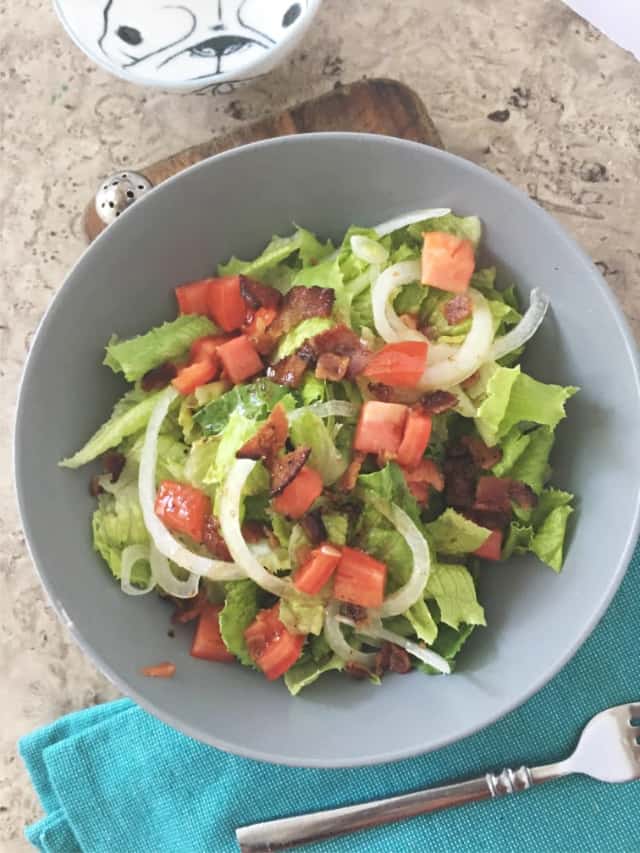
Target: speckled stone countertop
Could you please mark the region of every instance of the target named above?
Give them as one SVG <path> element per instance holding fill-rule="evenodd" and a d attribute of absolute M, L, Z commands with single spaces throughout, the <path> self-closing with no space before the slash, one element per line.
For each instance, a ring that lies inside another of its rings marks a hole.
<path fill-rule="evenodd" d="M 637 336 L 640 328 L 640 64 L 576 16 L 558 0 L 401 0 L 350 0 L 326 0 L 303 45 L 282 68 L 248 88 L 213 96 L 172 96 L 135 88 L 98 70 L 67 40 L 47 0 L 6 0 L 0 3 L 1 158 L 2 250 L 0 318 L 1 471 L 0 520 L 0 849 L 5 853 L 29 850 L 22 834 L 24 825 L 39 816 L 39 806 L 14 748 L 18 736 L 62 714 L 116 697 L 116 692 L 72 642 L 45 599 L 27 553 L 16 510 L 11 478 L 10 444 L 18 382 L 32 334 L 47 305 L 84 245 L 80 213 L 100 177 L 118 167 L 145 163 L 331 88 L 367 76 L 392 76 L 412 86 L 424 100 L 450 150 L 508 178 L 558 218 L 593 257 L 623 305 Z"/>

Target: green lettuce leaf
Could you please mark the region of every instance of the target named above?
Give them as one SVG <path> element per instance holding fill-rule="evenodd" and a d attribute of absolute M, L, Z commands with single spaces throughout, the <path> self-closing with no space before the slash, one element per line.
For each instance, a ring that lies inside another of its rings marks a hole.
<path fill-rule="evenodd" d="M 184 477 L 190 484 L 205 491 L 209 491 L 210 483 L 207 482 L 207 475 L 211 468 L 215 463 L 219 443 L 217 439 L 200 439 L 191 445 L 184 469 Z"/>
<path fill-rule="evenodd" d="M 220 631 L 223 641 L 229 652 L 235 655 L 242 664 L 253 667 L 253 662 L 248 652 L 244 636 L 244 631 L 254 620 L 259 609 L 260 589 L 251 579 L 238 580 L 225 583 L 225 604 L 219 616 Z"/>
<path fill-rule="evenodd" d="M 529 442 L 525 453 L 521 454 L 512 467 L 509 473 L 513 479 L 526 483 L 539 495 L 542 490 L 545 482 L 548 478 L 550 470 L 549 465 L 549 457 L 554 441 L 554 433 L 552 429 L 546 426 L 542 426 L 528 433 Z"/>
<path fill-rule="evenodd" d="M 183 315 L 172 321 L 151 329 L 147 334 L 121 341 L 114 335 L 106 347 L 106 355 L 103 363 L 117 373 L 123 373 L 128 382 L 135 382 L 152 369 L 187 353 L 191 345 L 197 338 L 215 333 L 218 329 L 208 318 L 198 315 Z"/>
<path fill-rule="evenodd" d="M 455 555 L 473 552 L 483 544 L 490 534 L 489 530 L 474 523 L 451 508 L 447 508 L 439 517 L 425 526 L 426 531 L 430 542 L 436 552 L 444 554 Z"/>
<path fill-rule="evenodd" d="M 252 383 L 244 385 L 236 385 L 229 391 L 206 405 L 193 416 L 194 421 L 200 426 L 204 434 L 208 436 L 221 434 L 225 429 L 233 413 L 241 415 L 247 419 L 262 420 L 266 418 L 278 402 L 282 401 L 287 408 L 292 408 L 294 404 L 290 393 L 287 388 L 272 382 L 264 378 L 260 378 Z"/>
<path fill-rule="evenodd" d="M 510 525 L 508 533 L 503 545 L 501 555 L 502 559 L 507 559 L 514 554 L 523 554 L 530 550 L 532 540 L 534 533 L 533 527 L 529 524 L 524 524 L 518 521 L 512 521 Z"/>
<path fill-rule="evenodd" d="M 314 637 L 304 650 L 300 659 L 285 673 L 284 681 L 291 694 L 295 696 L 304 688 L 315 682 L 322 674 L 333 670 L 338 671 L 343 669 L 344 663 L 339 657 L 335 656 L 322 636 Z"/>
<path fill-rule="evenodd" d="M 512 469 L 516 463 L 525 452 L 531 440 L 531 433 L 525 433 L 517 427 L 514 427 L 502 440 L 499 445 L 502 452 L 502 459 L 491 468 L 493 474 L 498 477 L 505 477 Z"/>
<path fill-rule="evenodd" d="M 299 593 L 294 593 L 280 600 L 279 616 L 286 628 L 294 633 L 321 635 L 324 621 L 324 610 L 327 602 L 320 596 L 310 596 Z"/>
<path fill-rule="evenodd" d="M 287 333 L 280 341 L 274 355 L 270 358 L 273 363 L 291 354 L 301 347 L 308 339 L 325 331 L 335 325 L 335 321 L 328 317 L 313 317 L 302 321 Z"/>
<path fill-rule="evenodd" d="M 428 607 L 427 602 L 420 598 L 404 615 L 410 624 L 419 640 L 424 642 L 430 646 L 434 643 L 438 633 L 438 627 Z"/>
<path fill-rule="evenodd" d="M 251 277 L 255 277 L 271 284 L 281 283 L 287 279 L 286 273 L 283 269 L 284 262 L 294 260 L 292 256 L 296 256 L 298 263 L 305 266 L 317 263 L 334 250 L 330 240 L 325 244 L 321 243 L 312 233 L 303 228 L 298 228 L 291 236 L 285 237 L 274 236 L 270 242 L 258 257 L 249 261 L 244 261 L 232 257 L 228 263 L 218 265 L 218 275 L 234 275 L 241 274 Z M 292 271 L 297 267 L 293 266 Z"/>
<path fill-rule="evenodd" d="M 116 494 L 108 493 L 101 494 L 98 499 L 98 506 L 92 517 L 93 542 L 94 548 L 103 558 L 116 578 L 120 578 L 122 552 L 128 545 L 147 545 L 150 540 L 144 522 L 138 496 L 137 481 L 128 479 L 130 484 L 120 487 Z M 150 568 L 148 562 L 138 561 L 132 569 L 131 582 L 136 585 L 147 585 L 150 575 Z"/>
<path fill-rule="evenodd" d="M 400 289 L 394 301 L 394 308 L 397 314 L 401 315 L 407 313 L 414 314 L 418 314 L 423 304 L 427 300 L 429 289 L 420 283 L 412 283 Z"/>
<path fill-rule="evenodd" d="M 128 392 L 117 402 L 109 419 L 89 440 L 83 448 L 70 457 L 61 461 L 59 466 L 75 469 L 91 461 L 104 453 L 108 450 L 117 446 L 127 437 L 135 434 L 146 428 L 147 423 L 156 404 L 160 392 L 148 393 L 135 389 Z"/>
<path fill-rule="evenodd" d="M 558 573 L 561 569 L 563 562 L 563 550 L 568 518 L 574 510 L 570 505 L 562 505 L 552 509 L 535 533 L 531 543 L 531 550 L 545 563 Z"/>
<path fill-rule="evenodd" d="M 414 498 L 408 488 L 401 467 L 390 461 L 384 468 L 369 474 L 359 475 L 357 485 L 364 491 L 370 491 L 388 501 L 396 504 L 408 514 L 415 523 L 420 524 L 420 510 Z"/>
<path fill-rule="evenodd" d="M 236 459 L 236 453 L 243 444 L 257 432 L 258 425 L 255 421 L 247 418 L 239 412 L 234 412 L 229 419 L 228 423 L 218 443 L 215 458 L 204 476 L 204 484 L 219 484 L 223 482 Z"/>
<path fill-rule="evenodd" d="M 343 546 L 347 544 L 349 525 L 349 521 L 346 515 L 336 512 L 322 512 L 322 520 L 327 533 L 327 537 L 328 541 L 337 546 Z"/>
<path fill-rule="evenodd" d="M 571 493 L 550 487 L 543 490 L 539 497 L 538 502 L 532 513 L 531 522 L 537 529 L 542 524 L 547 517 L 554 509 L 571 504 L 574 497 Z"/>
<path fill-rule="evenodd" d="M 442 231 L 471 241 L 476 249 L 479 244 L 482 232 L 481 220 L 477 216 L 461 217 L 451 213 L 444 216 L 430 219 L 420 223 L 416 223 L 406 228 L 412 237 L 421 239 L 423 232 Z"/>
<path fill-rule="evenodd" d="M 465 566 L 456 564 L 436 563 L 432 565 L 426 589 L 427 598 L 436 600 L 440 613 L 440 621 L 457 630 L 462 623 L 469 625 L 486 625 L 484 610 L 478 602 L 473 578 Z"/>
<path fill-rule="evenodd" d="M 290 437 L 295 447 L 305 446 L 311 449 L 309 464 L 320 473 L 325 485 L 332 485 L 341 477 L 348 465 L 348 458 L 344 456 L 337 450 L 328 428 L 322 419 L 310 411 L 306 410 L 297 415 L 290 424 Z"/>
<path fill-rule="evenodd" d="M 317 402 L 323 402 L 327 397 L 327 387 L 326 382 L 317 378 L 313 373 L 306 372 L 302 385 L 299 390 L 300 398 L 304 406 L 309 406 Z"/>

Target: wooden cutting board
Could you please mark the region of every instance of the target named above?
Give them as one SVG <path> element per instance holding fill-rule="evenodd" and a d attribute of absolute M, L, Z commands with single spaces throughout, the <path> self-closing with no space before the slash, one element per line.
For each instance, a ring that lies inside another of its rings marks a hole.
<path fill-rule="evenodd" d="M 330 92 L 272 116 L 181 151 L 145 167 L 135 169 L 147 177 L 154 186 L 190 166 L 217 153 L 258 140 L 297 133 L 328 131 L 353 131 L 391 135 L 442 148 L 442 141 L 422 101 L 408 86 L 388 78 L 362 81 L 334 89 Z M 84 219 L 85 230 L 90 242 L 105 228 L 98 216 L 92 199 L 87 206 Z"/>

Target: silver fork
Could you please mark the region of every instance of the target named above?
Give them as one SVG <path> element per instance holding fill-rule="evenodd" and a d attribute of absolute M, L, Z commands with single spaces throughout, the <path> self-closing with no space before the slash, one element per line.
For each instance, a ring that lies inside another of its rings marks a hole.
<path fill-rule="evenodd" d="M 564 761 L 532 768 L 522 766 L 516 770 L 507 768 L 498 774 L 489 773 L 476 779 L 370 802 L 254 824 L 236 829 L 236 837 L 242 853 L 267 853 L 371 827 L 462 804 L 526 790 L 532 786 L 574 773 L 584 774 L 601 781 L 618 783 L 640 779 L 640 702 L 612 707 L 595 715 L 584 728 L 574 753 Z"/>

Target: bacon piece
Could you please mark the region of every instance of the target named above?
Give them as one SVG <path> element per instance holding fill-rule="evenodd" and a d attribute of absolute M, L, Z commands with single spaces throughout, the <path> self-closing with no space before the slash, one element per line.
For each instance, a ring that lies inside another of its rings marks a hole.
<path fill-rule="evenodd" d="M 371 353 L 354 331 L 344 324 L 339 324 L 313 337 L 309 342 L 317 356 L 327 353 L 348 357 L 349 361 L 347 373 L 348 378 L 353 378 L 363 371 L 370 358 Z"/>
<path fill-rule="evenodd" d="M 472 458 L 465 448 L 452 446 L 447 448 L 447 455 L 443 464 L 443 469 L 445 480 L 445 497 L 447 504 L 456 508 L 471 508 L 475 499 L 475 470 Z"/>
<path fill-rule="evenodd" d="M 368 669 L 360 664 L 353 661 L 350 661 L 345 664 L 344 671 L 351 677 L 357 680 L 363 680 L 369 678 L 371 674 Z"/>
<path fill-rule="evenodd" d="M 358 451 L 354 451 L 352 459 L 342 477 L 339 486 L 342 491 L 350 492 L 354 489 L 363 464 L 367 454 Z"/>
<path fill-rule="evenodd" d="M 304 320 L 314 317 L 329 317 L 332 312 L 335 297 L 335 293 L 332 289 L 315 286 L 309 287 L 297 286 L 290 289 L 284 297 L 280 313 L 272 325 L 270 331 L 276 339 Z"/>
<path fill-rule="evenodd" d="M 491 468 L 501 460 L 502 456 L 502 450 L 498 447 L 488 447 L 479 437 L 468 435 L 461 438 L 461 442 L 468 450 L 476 466 L 482 469 L 487 470 Z"/>
<path fill-rule="evenodd" d="M 92 497 L 97 497 L 105 491 L 100 482 L 100 475 L 94 475 L 90 478 L 89 487 L 89 492 Z"/>
<path fill-rule="evenodd" d="M 525 484 L 510 478 L 480 477 L 477 484 L 475 500 L 473 505 L 474 509 L 494 511 L 501 513 L 510 511 L 512 500 L 527 509 L 533 508 L 537 502 L 537 497 L 531 488 Z"/>
<path fill-rule="evenodd" d="M 144 391 L 151 391 L 163 389 L 168 386 L 172 379 L 176 377 L 178 371 L 174 364 L 168 362 L 147 372 L 141 379 L 141 386 Z"/>
<path fill-rule="evenodd" d="M 322 353 L 318 359 L 315 374 L 317 378 L 322 380 L 339 381 L 343 379 L 348 371 L 350 360 L 349 356 L 343 356 L 332 353 Z"/>
<path fill-rule="evenodd" d="M 485 510 L 479 510 L 473 509 L 464 511 L 464 516 L 480 526 L 492 530 L 502 529 L 508 525 L 511 519 L 511 508 L 506 512 L 491 511 Z"/>
<path fill-rule="evenodd" d="M 182 599 L 171 599 L 177 604 L 171 619 L 171 624 L 185 624 L 198 618 L 206 605 L 208 600 L 206 588 L 202 587 L 195 598 L 186 600 Z"/>
<path fill-rule="evenodd" d="M 359 605 L 346 602 L 340 604 L 340 613 L 354 622 L 357 623 L 366 621 L 368 617 L 368 613 L 367 609 Z"/>
<path fill-rule="evenodd" d="M 221 532 L 216 518 L 211 514 L 205 521 L 203 533 L 203 544 L 212 555 L 218 559 L 227 561 L 231 561 L 231 556 Z"/>
<path fill-rule="evenodd" d="M 266 422 L 253 437 L 248 440 L 236 453 L 236 458 L 263 459 L 268 459 L 275 456 L 284 446 L 288 435 L 288 420 L 283 404 L 277 403 Z"/>
<path fill-rule="evenodd" d="M 442 307 L 442 311 L 448 324 L 454 326 L 470 317 L 472 312 L 472 305 L 470 297 L 466 294 L 458 294 L 451 299 L 447 300 Z"/>
<path fill-rule="evenodd" d="M 275 364 L 267 367 L 266 374 L 268 378 L 277 383 L 292 388 L 297 388 L 301 383 L 307 368 L 314 363 L 316 359 L 316 355 L 308 341 L 300 349 L 288 356 L 282 359 Z"/>
<path fill-rule="evenodd" d="M 144 667 L 141 671 L 142 675 L 149 677 L 162 678 L 172 678 L 176 671 L 176 665 L 167 661 L 156 665 Z"/>
<path fill-rule="evenodd" d="M 411 667 L 410 659 L 408 653 L 403 649 L 395 644 L 388 642 L 384 642 L 376 656 L 375 663 L 375 672 L 378 676 L 382 675 L 385 671 L 392 671 L 400 674 L 404 674 L 410 671 Z"/>
<path fill-rule="evenodd" d="M 424 395 L 418 402 L 417 407 L 426 414 L 431 415 L 441 414 L 455 407 L 458 402 L 456 395 L 450 392 L 442 390 L 437 390 Z"/>
<path fill-rule="evenodd" d="M 390 402 L 393 398 L 393 389 L 389 386 L 383 383 L 377 382 L 370 382 L 367 387 L 372 396 L 377 400 L 383 402 Z"/>
<path fill-rule="evenodd" d="M 247 305 L 248 309 L 254 311 L 262 307 L 271 308 L 279 308 L 282 301 L 282 296 L 279 291 L 274 288 L 246 276 L 240 275 L 240 292 Z"/>
<path fill-rule="evenodd" d="M 279 457 L 272 458 L 270 463 L 271 485 L 271 496 L 275 496 L 281 493 L 290 482 L 294 479 L 304 466 L 310 454 L 310 448 L 301 447 L 291 452 Z"/>
<path fill-rule="evenodd" d="M 311 544 L 315 546 L 321 544 L 327 537 L 327 532 L 320 514 L 318 511 L 313 511 L 306 514 L 299 522 L 300 525 Z"/>
<path fill-rule="evenodd" d="M 126 457 L 122 454 L 115 451 L 109 451 L 102 456 L 102 463 L 104 472 L 110 475 L 112 484 L 113 483 L 117 482 L 126 463 Z"/>
<path fill-rule="evenodd" d="M 263 540 L 265 536 L 264 526 L 260 522 L 254 521 L 245 521 L 242 525 L 242 535 L 246 542 L 251 543 L 257 543 Z"/>

